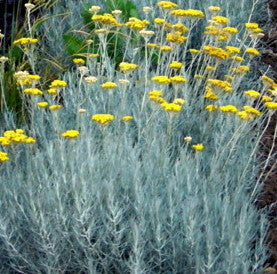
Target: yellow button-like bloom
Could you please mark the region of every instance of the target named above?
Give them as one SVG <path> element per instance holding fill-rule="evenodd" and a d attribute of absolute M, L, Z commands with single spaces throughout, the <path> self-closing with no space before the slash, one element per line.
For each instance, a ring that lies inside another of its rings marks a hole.
<path fill-rule="evenodd" d="M 243 120 L 247 120 L 252 121 L 254 118 L 251 114 L 245 111 L 239 111 L 241 112 L 237 112 L 236 114 L 239 118 Z"/>
<path fill-rule="evenodd" d="M 36 139 L 32 138 L 33 137 L 29 137 L 27 138 L 23 141 L 23 142 L 27 144 L 31 144 L 36 143 Z"/>
<path fill-rule="evenodd" d="M 149 92 L 148 95 L 148 96 L 152 96 L 161 97 L 163 96 L 163 92 L 158 90 L 153 90 Z"/>
<path fill-rule="evenodd" d="M 114 120 L 114 116 L 110 114 L 96 114 L 92 116 L 91 119 L 92 120 L 98 123 L 103 125 L 107 125 L 112 121 Z"/>
<path fill-rule="evenodd" d="M 163 25 L 165 23 L 165 19 L 161 18 L 155 18 L 154 21 L 155 24 L 159 25 Z"/>
<path fill-rule="evenodd" d="M 51 88 L 47 90 L 48 93 L 52 95 L 56 95 L 58 93 L 57 89 Z"/>
<path fill-rule="evenodd" d="M 99 22 L 103 24 L 108 25 L 117 26 L 118 24 L 117 20 L 116 19 L 113 15 L 108 13 L 104 13 L 103 15 L 93 15 L 91 19 L 96 22 Z"/>
<path fill-rule="evenodd" d="M 45 108 L 50 104 L 48 102 L 39 102 L 38 101 L 37 106 L 41 108 Z"/>
<path fill-rule="evenodd" d="M 185 104 L 186 102 L 184 99 L 180 98 L 175 98 L 173 101 L 173 103 L 181 106 Z"/>
<path fill-rule="evenodd" d="M 61 134 L 62 137 L 71 139 L 76 138 L 79 136 L 80 132 L 76 130 L 68 130 Z"/>
<path fill-rule="evenodd" d="M 158 44 L 152 43 L 147 43 L 146 46 L 150 48 L 154 48 L 159 49 L 160 46 Z"/>
<path fill-rule="evenodd" d="M 211 88 L 207 87 L 206 88 L 206 92 L 204 96 L 204 98 L 211 100 L 218 100 L 219 97 L 213 92 Z"/>
<path fill-rule="evenodd" d="M 24 45 L 34 44 L 38 42 L 38 39 L 34 38 L 21 38 L 19 39 L 14 41 L 13 44 L 16 45 L 22 45 L 26 46 Z"/>
<path fill-rule="evenodd" d="M 231 59 L 237 62 L 241 62 L 245 60 L 243 57 L 239 56 L 232 56 Z"/>
<path fill-rule="evenodd" d="M 212 17 L 212 21 L 213 21 L 219 24 L 226 24 L 230 21 L 229 20 L 227 17 L 219 16 L 214 16 L 216 17 Z"/>
<path fill-rule="evenodd" d="M 128 122 L 134 119 L 133 118 L 132 116 L 123 116 L 122 119 L 124 122 Z"/>
<path fill-rule="evenodd" d="M 208 71 L 215 71 L 216 69 L 216 67 L 211 66 L 207 66 L 206 69 Z"/>
<path fill-rule="evenodd" d="M 127 23 L 125 23 L 126 26 L 132 29 L 141 30 L 147 27 L 150 23 L 149 21 L 145 20 L 141 20 L 137 18 L 133 17 L 131 17 Z"/>
<path fill-rule="evenodd" d="M 81 58 L 74 58 L 73 61 L 74 64 L 79 65 L 81 65 L 79 64 L 83 65 L 85 64 L 85 60 Z"/>
<path fill-rule="evenodd" d="M 248 113 L 254 115 L 259 116 L 263 115 L 261 114 L 263 113 L 258 110 L 250 106 L 244 106 L 243 109 L 244 107 L 244 111 Z"/>
<path fill-rule="evenodd" d="M 29 89 L 24 89 L 23 92 L 27 94 L 34 95 L 39 96 L 37 95 L 41 95 L 44 93 L 42 91 L 36 88 L 27 88 Z"/>
<path fill-rule="evenodd" d="M 179 75 L 177 75 L 170 78 L 170 79 L 172 83 L 186 83 L 187 82 L 187 78 L 186 80 L 183 76 Z"/>
<path fill-rule="evenodd" d="M 273 111 L 273 109 L 277 109 L 277 102 L 266 102 L 265 105 L 268 109 L 272 109 Z"/>
<path fill-rule="evenodd" d="M 169 112 L 173 112 L 176 113 L 181 111 L 182 107 L 181 105 L 173 103 L 169 103 L 165 102 L 161 104 L 161 105 L 165 110 Z"/>
<path fill-rule="evenodd" d="M 272 98 L 268 96 L 262 96 L 263 103 L 264 102 L 269 102 L 273 101 L 273 98 Z"/>
<path fill-rule="evenodd" d="M 48 106 L 50 107 L 48 108 L 52 111 L 56 111 L 61 109 L 62 107 L 62 105 L 55 104 L 55 105 Z"/>
<path fill-rule="evenodd" d="M 226 27 L 222 29 L 222 32 L 227 33 L 232 35 L 238 33 L 238 29 L 233 27 Z"/>
<path fill-rule="evenodd" d="M 161 1 L 157 3 L 158 6 L 164 9 L 173 9 L 178 7 L 178 5 L 170 1 Z"/>
<path fill-rule="evenodd" d="M 221 48 L 216 47 L 209 45 L 203 47 L 203 52 L 213 57 L 214 57 L 224 60 L 228 58 L 229 57 L 229 53 L 225 50 Z"/>
<path fill-rule="evenodd" d="M 183 36 L 182 37 L 181 32 L 178 31 L 173 33 L 168 33 L 166 36 L 166 41 L 168 42 L 180 44 L 184 43 L 187 39 L 188 38 Z"/>
<path fill-rule="evenodd" d="M 49 87 L 52 88 L 62 88 L 68 85 L 67 84 L 65 81 L 59 80 L 55 80 L 53 81 L 52 81 Z"/>
<path fill-rule="evenodd" d="M 91 53 L 93 54 L 89 54 L 89 58 L 94 59 L 100 56 L 98 55 L 100 54 L 95 54 Z"/>
<path fill-rule="evenodd" d="M 217 110 L 218 108 L 218 106 L 214 105 L 208 105 L 204 108 L 209 112 L 213 112 Z"/>
<path fill-rule="evenodd" d="M 163 98 L 159 96 L 155 96 L 151 95 L 150 97 L 149 95 L 149 100 L 160 104 L 165 103 L 166 103 L 166 100 Z"/>
<path fill-rule="evenodd" d="M 231 92 L 232 90 L 232 84 L 226 81 L 219 80 L 215 79 L 208 79 L 207 82 L 211 85 L 219 88 L 226 92 Z"/>
<path fill-rule="evenodd" d="M 117 84 L 113 82 L 106 82 L 102 84 L 101 87 L 105 89 L 113 89 L 117 87 Z"/>
<path fill-rule="evenodd" d="M 169 67 L 173 69 L 181 69 L 183 65 L 181 62 L 174 61 L 170 63 Z"/>
<path fill-rule="evenodd" d="M 163 52 L 168 52 L 172 50 L 173 49 L 169 46 L 163 45 L 165 46 L 160 46 L 160 50 Z"/>
<path fill-rule="evenodd" d="M 192 54 L 198 54 L 200 51 L 201 50 L 193 49 L 189 49 L 189 52 Z"/>
<path fill-rule="evenodd" d="M 189 29 L 184 25 L 180 23 L 179 23 L 172 25 L 172 28 L 176 31 L 178 31 L 182 34 L 187 33 Z"/>
<path fill-rule="evenodd" d="M 4 146 L 8 146 L 13 142 L 7 137 L 0 137 L 0 145 Z"/>
<path fill-rule="evenodd" d="M 169 84 L 171 82 L 170 78 L 169 78 L 166 76 L 154 76 L 156 77 L 152 77 L 151 80 L 160 84 Z"/>
<path fill-rule="evenodd" d="M 206 25 L 204 34 L 206 35 L 210 35 L 217 36 L 221 33 L 221 30 L 215 26 L 211 25 L 212 26 L 207 26 Z"/>
<path fill-rule="evenodd" d="M 136 64 L 124 62 L 121 62 L 119 65 L 120 69 L 124 72 L 128 72 L 134 70 L 138 68 L 138 65 Z"/>
<path fill-rule="evenodd" d="M 238 110 L 235 106 L 231 105 L 224 105 L 226 106 L 221 106 L 219 107 L 222 112 L 227 112 L 234 113 L 238 112 Z"/>
<path fill-rule="evenodd" d="M 237 54 L 241 52 L 240 48 L 232 46 L 226 46 L 225 49 L 226 49 L 228 53 L 233 54 Z"/>
<path fill-rule="evenodd" d="M 245 54 L 246 53 L 250 55 L 256 56 L 260 54 L 260 52 L 254 48 L 248 48 L 245 50 Z"/>
<path fill-rule="evenodd" d="M 204 145 L 202 144 L 195 144 L 197 145 L 192 145 L 192 148 L 196 151 L 202 151 L 204 149 Z"/>
<path fill-rule="evenodd" d="M 245 95 L 255 99 L 259 98 L 261 95 L 262 94 L 254 90 L 247 90 L 249 91 L 245 91 L 244 94 Z"/>
<path fill-rule="evenodd" d="M 259 24 L 255 23 L 252 23 L 248 22 L 250 23 L 245 23 L 245 27 L 248 29 L 254 29 L 259 28 Z"/>
<path fill-rule="evenodd" d="M 188 17 L 197 18 L 201 18 L 205 17 L 205 15 L 202 11 L 198 10 L 190 9 L 185 10 L 183 9 L 177 9 L 179 10 L 175 10 L 171 11 L 171 15 L 173 15 L 179 17 Z"/>
<path fill-rule="evenodd" d="M 239 66 L 236 68 L 231 68 L 230 71 L 236 74 L 240 74 L 238 75 L 246 73 L 250 71 L 250 67 L 248 66 Z"/>
<path fill-rule="evenodd" d="M 265 75 L 261 76 L 261 79 L 264 85 L 271 87 L 272 86 L 275 84 L 275 81 L 269 77 Z"/>
<path fill-rule="evenodd" d="M 5 162 L 9 160 L 8 154 L 4 152 L 1 152 L 0 150 L 0 162 Z"/>
<path fill-rule="evenodd" d="M 221 10 L 221 8 L 217 6 L 209 6 L 208 9 L 213 12 L 217 12 Z"/>

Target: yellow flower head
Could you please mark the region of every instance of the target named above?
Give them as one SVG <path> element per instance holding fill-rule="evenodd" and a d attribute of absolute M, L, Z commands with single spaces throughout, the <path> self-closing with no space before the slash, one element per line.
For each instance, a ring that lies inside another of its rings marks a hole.
<path fill-rule="evenodd" d="M 189 29 L 184 25 L 180 23 L 179 23 L 172 25 L 172 28 L 176 31 L 178 31 L 182 34 L 187 33 Z"/>
<path fill-rule="evenodd" d="M 249 91 L 245 91 L 244 94 L 245 95 L 255 99 L 259 98 L 261 95 L 260 93 L 254 90 L 247 90 Z"/>
<path fill-rule="evenodd" d="M 161 1 L 157 3 L 158 6 L 164 9 L 173 9 L 178 7 L 178 5 L 170 1 Z"/>
<path fill-rule="evenodd" d="M 94 59 L 100 56 L 98 55 L 100 54 L 95 54 L 91 53 L 93 54 L 89 54 L 89 58 Z"/>
<path fill-rule="evenodd" d="M 187 102 L 183 99 L 181 98 L 177 98 L 173 100 L 173 103 L 181 106 L 185 104 Z"/>
<path fill-rule="evenodd" d="M 58 93 L 57 89 L 53 88 L 51 88 L 47 90 L 48 93 L 52 95 L 56 95 Z"/>
<path fill-rule="evenodd" d="M 233 54 L 237 54 L 241 52 L 240 48 L 232 46 L 226 46 L 225 49 L 226 49 L 228 53 Z"/>
<path fill-rule="evenodd" d="M 159 96 L 150 95 L 149 98 L 149 100 L 160 104 L 165 103 L 166 103 L 166 100 L 163 98 Z"/>
<path fill-rule="evenodd" d="M 162 92 L 158 90 L 153 90 L 149 92 L 148 95 L 151 96 L 162 97 L 163 96 L 163 92 Z"/>
<path fill-rule="evenodd" d="M 256 56 L 260 54 L 260 52 L 254 48 L 248 48 L 245 50 L 245 54 L 246 53 L 250 55 Z"/>
<path fill-rule="evenodd" d="M 96 114 L 92 116 L 91 115 L 91 120 L 96 122 L 102 125 L 107 125 L 112 121 L 114 120 L 114 116 L 110 114 Z"/>
<path fill-rule="evenodd" d="M 232 84 L 226 81 L 219 80 L 215 79 L 208 79 L 207 81 L 209 85 L 219 88 L 226 92 L 231 92 L 232 90 Z"/>
<path fill-rule="evenodd" d="M 216 17 L 212 17 L 212 21 L 213 21 L 219 24 L 226 24 L 230 21 L 229 20 L 227 17 L 219 16 L 214 16 Z"/>
<path fill-rule="evenodd" d="M 169 67 L 173 69 L 181 69 L 183 65 L 181 62 L 174 61 L 170 63 Z"/>
<path fill-rule="evenodd" d="M 220 110 L 223 112 L 227 112 L 234 113 L 238 112 L 238 110 L 235 106 L 231 105 L 227 105 L 223 106 L 220 106 Z"/>
<path fill-rule="evenodd" d="M 261 116 L 262 114 L 260 111 L 250 106 L 244 106 L 243 109 L 244 107 L 244 111 L 250 114 L 257 116 Z"/>
<path fill-rule="evenodd" d="M 23 92 L 27 94 L 34 95 L 39 96 L 37 95 L 41 95 L 44 93 L 42 91 L 36 88 L 27 88 L 29 89 L 24 89 Z"/>
<path fill-rule="evenodd" d="M 173 33 L 168 33 L 166 36 L 166 41 L 169 42 L 173 43 L 180 44 L 184 43 L 187 39 L 188 38 L 183 36 L 182 37 L 181 32 L 178 31 Z"/>
<path fill-rule="evenodd" d="M 268 96 L 262 96 L 263 103 L 264 102 L 269 102 L 273 101 L 273 98 L 272 98 Z"/>
<path fill-rule="evenodd" d="M 185 10 L 183 9 L 177 9 L 179 10 L 175 10 L 171 11 L 171 15 L 173 15 L 179 17 L 186 17 L 197 18 L 201 18 L 205 17 L 205 15 L 202 11 L 198 10 L 190 9 Z"/>
<path fill-rule="evenodd" d="M 256 23 L 252 23 L 248 22 L 250 23 L 245 23 L 245 27 L 248 29 L 252 30 L 253 29 L 259 28 L 259 24 Z"/>
<path fill-rule="evenodd" d="M 76 130 L 68 130 L 61 134 L 62 137 L 71 139 L 76 138 L 79 136 L 80 132 Z"/>
<path fill-rule="evenodd" d="M 245 120 L 252 121 L 254 118 L 251 114 L 246 111 L 239 111 L 241 112 L 237 112 L 236 114 L 240 119 Z"/>
<path fill-rule="evenodd" d="M 48 102 L 39 102 L 38 101 L 37 106 L 41 108 L 45 108 L 49 105 Z"/>
<path fill-rule="evenodd" d="M 234 55 L 236 56 L 232 56 L 231 59 L 237 62 L 241 62 L 245 60 L 243 57 L 238 56 Z"/>
<path fill-rule="evenodd" d="M 202 151 L 204 149 L 204 145 L 202 144 L 195 144 L 197 145 L 192 145 L 192 148 L 197 152 Z"/>
<path fill-rule="evenodd" d="M 4 152 L 1 152 L 0 150 L 0 162 L 5 162 L 9 160 L 8 154 Z"/>
<path fill-rule="evenodd" d="M 141 30 L 147 27 L 150 23 L 149 21 L 145 20 L 141 20 L 137 18 L 133 17 L 132 17 L 130 18 L 129 19 L 129 20 L 125 25 L 130 28 L 133 29 L 137 30 Z"/>
<path fill-rule="evenodd" d="M 55 105 L 48 106 L 50 107 L 48 108 L 52 111 L 56 111 L 62 108 L 62 105 L 55 104 Z"/>
<path fill-rule="evenodd" d="M 113 15 L 108 13 L 104 13 L 103 15 L 93 15 L 91 19 L 96 22 L 99 22 L 105 25 L 117 26 L 118 24 L 117 20 L 116 19 Z"/>
<path fill-rule="evenodd" d="M 218 100 L 219 97 L 214 93 L 210 87 L 206 87 L 206 92 L 204 96 L 204 98 L 211 100 Z"/>
<path fill-rule="evenodd" d="M 172 83 L 186 83 L 187 82 L 187 78 L 186 80 L 183 76 L 179 75 L 178 75 L 171 77 L 170 80 Z"/>
<path fill-rule="evenodd" d="M 161 18 L 155 18 L 154 21 L 155 24 L 159 25 L 163 25 L 165 23 L 165 19 Z"/>
<path fill-rule="evenodd" d="M 218 106 L 214 105 L 208 105 L 204 108 L 209 112 L 213 112 L 217 110 L 218 108 Z"/>
<path fill-rule="evenodd" d="M 156 77 L 152 77 L 151 80 L 160 84 L 169 84 L 171 81 L 171 79 L 166 76 L 154 76 Z"/>
<path fill-rule="evenodd" d="M 134 70 L 138 68 L 138 65 L 136 64 L 124 62 L 121 62 L 119 65 L 120 69 L 124 72 L 128 72 Z"/>
<path fill-rule="evenodd" d="M 38 41 L 38 39 L 34 38 L 21 38 L 19 39 L 14 41 L 13 44 L 16 45 L 22 45 L 26 46 L 27 45 L 36 44 Z"/>
<path fill-rule="evenodd" d="M 79 64 L 83 65 L 85 64 L 85 60 L 81 58 L 74 58 L 73 61 L 74 64 L 79 65 L 81 65 Z"/>
<path fill-rule="evenodd" d="M 51 88 L 62 88 L 68 85 L 67 84 L 65 81 L 59 80 L 55 80 L 51 82 L 50 87 Z"/>
<path fill-rule="evenodd" d="M 192 54 L 198 54 L 200 51 L 201 50 L 193 49 L 189 49 L 189 52 Z"/>
<path fill-rule="evenodd" d="M 239 74 L 238 75 L 244 74 L 250 71 L 250 67 L 248 66 L 239 66 L 236 68 L 232 68 L 229 70 L 235 74 Z"/>
<path fill-rule="evenodd" d="M 225 50 L 221 48 L 216 47 L 209 45 L 203 47 L 203 52 L 213 57 L 214 57 L 224 60 L 228 58 L 229 57 L 229 53 Z"/>
<path fill-rule="evenodd" d="M 167 52 L 171 51 L 172 48 L 169 46 L 163 45 L 165 46 L 161 46 L 160 49 L 162 52 Z"/>
<path fill-rule="evenodd" d="M 113 89 L 117 87 L 117 84 L 113 82 L 106 82 L 102 84 L 101 87 L 105 89 Z"/>
<path fill-rule="evenodd" d="M 277 102 L 266 102 L 265 105 L 268 109 L 272 109 L 273 110 L 277 109 Z"/>
<path fill-rule="evenodd" d="M 213 12 L 217 12 L 221 10 L 221 8 L 217 6 L 209 6 L 208 9 Z"/>
<path fill-rule="evenodd" d="M 166 111 L 176 113 L 181 111 L 182 107 L 181 105 L 173 103 L 169 103 L 165 102 L 160 105 L 166 110 Z"/>
<path fill-rule="evenodd" d="M 122 119 L 124 122 L 128 122 L 134 119 L 133 118 L 132 116 L 123 116 Z"/>

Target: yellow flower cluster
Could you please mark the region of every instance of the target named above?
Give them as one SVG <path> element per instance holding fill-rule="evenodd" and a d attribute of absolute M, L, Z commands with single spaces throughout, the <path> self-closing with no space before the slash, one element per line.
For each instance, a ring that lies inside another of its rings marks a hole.
<path fill-rule="evenodd" d="M 119 65 L 120 69 L 124 72 L 128 72 L 134 70 L 138 68 L 138 65 L 136 64 L 124 62 L 121 62 Z"/>
<path fill-rule="evenodd" d="M 200 51 L 201 50 L 193 49 L 189 49 L 189 52 L 192 54 L 198 54 Z"/>
<path fill-rule="evenodd" d="M 232 60 L 237 62 L 241 62 L 245 60 L 243 57 L 235 55 L 236 56 L 232 56 L 231 58 Z"/>
<path fill-rule="evenodd" d="M 178 5 L 170 1 L 161 1 L 157 3 L 158 6 L 164 9 L 173 9 L 178 7 Z"/>
<path fill-rule="evenodd" d="M 132 119 L 133 121 L 133 117 L 131 116 L 123 116 L 122 119 L 122 121 L 127 122 L 131 121 Z"/>
<path fill-rule="evenodd" d="M 163 92 L 158 90 L 153 90 L 148 93 L 149 96 L 162 97 L 163 96 Z"/>
<path fill-rule="evenodd" d="M 230 20 L 226 17 L 220 16 L 213 16 L 211 20 L 219 24 L 227 24 L 229 21 Z"/>
<path fill-rule="evenodd" d="M 272 109 L 277 109 L 277 102 L 266 102 L 265 105 L 267 108 Z"/>
<path fill-rule="evenodd" d="M 52 88 L 62 88 L 67 86 L 67 83 L 65 81 L 59 80 L 55 80 L 53 81 L 52 81 L 49 87 Z"/>
<path fill-rule="evenodd" d="M 173 61 L 172 61 L 169 66 L 170 68 L 175 69 L 181 69 L 183 65 L 181 62 Z"/>
<path fill-rule="evenodd" d="M 172 83 L 183 83 L 187 82 L 187 78 L 186 80 L 183 76 L 179 75 L 178 75 L 171 77 L 170 80 Z"/>
<path fill-rule="evenodd" d="M 232 46 L 227 46 L 225 47 L 226 51 L 230 54 L 237 54 L 241 52 L 240 48 Z"/>
<path fill-rule="evenodd" d="M 250 106 L 245 106 L 243 107 L 245 112 L 256 116 L 261 116 L 262 114 L 260 111 Z"/>
<path fill-rule="evenodd" d="M 0 150 L 0 163 L 3 162 L 5 162 L 9 160 L 8 154 L 4 152 L 1 152 Z"/>
<path fill-rule="evenodd" d="M 126 26 L 132 29 L 141 30 L 147 27 L 150 23 L 149 21 L 145 20 L 141 20 L 137 18 L 133 17 L 131 17 L 127 23 L 125 23 Z"/>
<path fill-rule="evenodd" d="M 41 108 L 45 108 L 48 107 L 49 103 L 47 102 L 39 102 L 38 101 L 37 106 Z"/>
<path fill-rule="evenodd" d="M 226 92 L 231 92 L 232 90 L 232 84 L 226 81 L 214 79 L 208 79 L 207 81 L 209 85 L 217 87 L 221 89 Z"/>
<path fill-rule="evenodd" d="M 164 52 L 168 52 L 171 51 L 172 48 L 169 46 L 163 45 L 165 46 L 160 46 L 160 51 Z"/>
<path fill-rule="evenodd" d="M 181 35 L 182 33 L 178 31 L 177 31 L 173 33 L 168 33 L 166 36 L 166 41 L 168 42 L 180 44 L 184 43 L 187 39 L 188 38 Z"/>
<path fill-rule="evenodd" d="M 203 47 L 203 52 L 213 57 L 214 57 L 224 60 L 228 58 L 229 57 L 229 53 L 225 50 L 221 48 L 209 45 Z"/>
<path fill-rule="evenodd" d="M 216 95 L 210 87 L 206 87 L 206 92 L 204 96 L 204 98 L 211 100 L 218 100 L 219 97 Z"/>
<path fill-rule="evenodd" d="M 245 27 L 248 29 L 252 29 L 250 30 L 255 29 L 259 28 L 259 24 L 255 23 L 254 23 L 248 22 L 250 23 L 245 23 Z"/>
<path fill-rule="evenodd" d="M 117 87 L 117 84 L 113 82 L 106 82 L 102 84 L 101 87 L 105 89 L 113 89 Z"/>
<path fill-rule="evenodd" d="M 105 25 L 114 26 L 114 27 L 119 26 L 119 22 L 118 24 L 117 20 L 112 14 L 108 13 L 104 13 L 103 15 L 93 15 L 91 19 L 96 22 L 99 22 Z"/>
<path fill-rule="evenodd" d="M 208 105 L 204 108 L 209 112 L 213 112 L 217 110 L 218 108 L 218 106 L 214 105 Z"/>
<path fill-rule="evenodd" d="M 197 18 L 201 18 L 205 17 L 205 15 L 202 11 L 198 10 L 190 9 L 185 10 L 183 9 L 177 9 L 179 10 L 175 10 L 171 11 L 171 15 L 173 15 L 179 17 L 188 17 Z"/>
<path fill-rule="evenodd" d="M 173 101 L 173 103 L 181 106 L 185 104 L 186 102 L 184 99 L 180 98 L 175 98 Z"/>
<path fill-rule="evenodd" d="M 43 93 L 42 91 L 36 88 L 26 88 L 28 89 L 24 89 L 23 92 L 27 94 L 38 96 L 38 95 L 42 95 Z"/>
<path fill-rule="evenodd" d="M 245 54 L 246 53 L 250 55 L 256 56 L 260 54 L 260 52 L 254 48 L 248 48 L 245 50 Z"/>
<path fill-rule="evenodd" d="M 184 25 L 180 23 L 178 23 L 173 25 L 172 26 L 173 30 L 178 31 L 182 34 L 187 33 L 189 29 Z"/>
<path fill-rule="evenodd" d="M 31 44 L 36 44 L 38 41 L 38 39 L 34 38 L 21 38 L 19 39 L 14 41 L 13 44 L 16 45 L 25 45 L 23 46 Z"/>
<path fill-rule="evenodd" d="M 49 106 L 49 110 L 53 111 L 57 111 L 62 108 L 62 105 L 56 104 Z"/>
<path fill-rule="evenodd" d="M 154 21 L 154 23 L 158 25 L 162 25 L 166 22 L 165 19 L 161 18 L 155 18 Z"/>
<path fill-rule="evenodd" d="M 245 95 L 255 99 L 259 98 L 261 95 L 260 93 L 254 90 L 247 90 L 249 91 L 245 91 L 244 94 Z"/>
<path fill-rule="evenodd" d="M 217 12 L 221 10 L 221 8 L 217 6 L 209 6 L 208 9 L 213 12 Z"/>
<path fill-rule="evenodd" d="M 236 68 L 232 68 L 229 70 L 235 74 L 239 74 L 238 75 L 244 74 L 250 71 L 250 67 L 248 66 L 239 66 Z"/>
<path fill-rule="evenodd" d="M 17 130 L 11 130 L 5 131 L 2 137 L 0 137 L 0 145 L 4 146 L 8 146 L 14 143 L 21 143 L 32 144 L 36 142 L 35 138 L 29 137 L 25 134 L 24 135 L 24 130 L 20 129 L 15 129 Z"/>
<path fill-rule="evenodd" d="M 76 130 L 68 130 L 61 134 L 62 137 L 71 139 L 76 138 L 79 136 L 80 132 Z"/>
<path fill-rule="evenodd" d="M 252 115 L 249 113 L 245 111 L 240 111 L 235 114 L 241 119 L 244 120 L 252 121 L 254 119 L 253 115 Z"/>
<path fill-rule="evenodd" d="M 165 102 L 161 104 L 162 108 L 164 108 L 166 111 L 176 113 L 176 112 L 180 112 L 182 108 L 182 106 L 180 104 L 172 103 Z"/>
<path fill-rule="evenodd" d="M 114 116 L 110 114 L 96 114 L 92 116 L 91 119 L 92 120 L 98 123 L 103 125 L 107 125 L 112 121 L 114 120 Z"/>
<path fill-rule="evenodd" d="M 224 106 L 220 106 L 219 109 L 223 112 L 235 113 L 239 111 L 238 110 L 235 106 L 231 105 L 226 105 Z"/>
<path fill-rule="evenodd" d="M 83 65 L 85 64 L 85 60 L 81 58 L 74 58 L 73 61 L 74 64 L 79 65 L 81 65 L 79 64 Z"/>
<path fill-rule="evenodd" d="M 195 151 L 202 151 L 204 149 L 204 145 L 202 144 L 195 144 L 197 145 L 192 145 L 192 149 L 193 147 Z"/>
<path fill-rule="evenodd" d="M 166 76 L 154 76 L 156 77 L 152 77 L 151 80 L 160 84 L 169 84 L 171 82 L 170 78 L 169 78 Z"/>

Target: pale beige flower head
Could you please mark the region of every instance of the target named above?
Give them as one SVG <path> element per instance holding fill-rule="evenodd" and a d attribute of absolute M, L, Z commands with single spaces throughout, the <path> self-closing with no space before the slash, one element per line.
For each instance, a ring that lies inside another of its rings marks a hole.
<path fill-rule="evenodd" d="M 146 15 L 147 14 L 153 10 L 153 8 L 148 6 L 144 6 L 146 7 L 143 7 L 143 11 Z"/>
<path fill-rule="evenodd" d="M 118 82 L 123 85 L 128 85 L 130 83 L 129 80 L 125 79 L 119 79 Z"/>
<path fill-rule="evenodd" d="M 191 142 L 192 141 L 192 137 L 190 136 L 186 136 L 185 138 L 184 136 L 184 141 L 187 142 Z"/>
<path fill-rule="evenodd" d="M 97 80 L 97 78 L 93 76 L 87 76 L 89 77 L 85 77 L 84 80 L 87 84 L 92 84 L 96 82 Z"/>
<path fill-rule="evenodd" d="M 30 11 L 31 10 L 35 7 L 35 5 L 31 3 L 26 3 L 25 6 L 26 9 Z"/>
<path fill-rule="evenodd" d="M 83 75 L 85 75 L 90 72 L 89 71 L 88 67 L 84 66 L 79 66 L 81 67 L 78 67 L 79 72 Z"/>
<path fill-rule="evenodd" d="M 80 109 L 77 111 L 81 114 L 85 113 L 87 110 L 85 109 Z"/>
<path fill-rule="evenodd" d="M 91 8 L 89 10 L 90 12 L 95 13 L 100 11 L 101 9 L 101 7 L 99 6 L 91 6 Z"/>
<path fill-rule="evenodd" d="M 117 16 L 123 13 L 122 12 L 121 10 L 114 10 L 113 12 L 112 10 L 112 14 L 115 16 Z"/>
<path fill-rule="evenodd" d="M 3 63 L 4 63 L 9 60 L 8 57 L 2 56 L 0 58 L 0 62 Z"/>

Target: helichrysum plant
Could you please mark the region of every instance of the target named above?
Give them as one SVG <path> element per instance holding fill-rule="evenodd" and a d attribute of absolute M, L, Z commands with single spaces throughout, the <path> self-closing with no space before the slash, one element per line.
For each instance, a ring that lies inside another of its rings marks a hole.
<path fill-rule="evenodd" d="M 85 32 L 85 25 L 80 32 L 98 52 L 72 56 L 72 66 L 64 74 L 53 79 L 46 79 L 36 73 L 39 69 L 39 54 L 33 59 L 41 41 L 35 37 L 30 24 L 28 30 L 33 36 L 14 41 L 26 52 L 30 70 L 17 69 L 14 77 L 21 92 L 24 107 L 28 109 L 28 121 L 23 130 L 16 128 L 13 113 L 6 111 L 4 115 L 5 129 L 0 132 L 0 211 L 0 269 L 2 273 L 254 273 L 262 273 L 267 254 L 265 239 L 267 228 L 266 212 L 258 211 L 254 204 L 260 190 L 261 180 L 273 153 L 263 162 L 256 156 L 260 140 L 276 108 L 277 83 L 266 74 L 258 81 L 248 81 L 246 77 L 253 70 L 251 66 L 260 53 L 256 47 L 263 32 L 256 22 L 246 22 L 241 34 L 220 6 L 208 6 L 204 11 L 169 1 L 160 1 L 153 6 L 146 6 L 141 9 L 141 18 L 131 17 L 125 20 L 117 9 L 110 13 L 101 12 L 101 6 L 93 5 L 89 10 L 94 30 Z M 115 36 L 125 40 L 121 50 L 123 61 L 117 64 L 108 53 L 109 41 Z M 194 33 L 201 35 L 201 47 L 192 48 Z"/>

